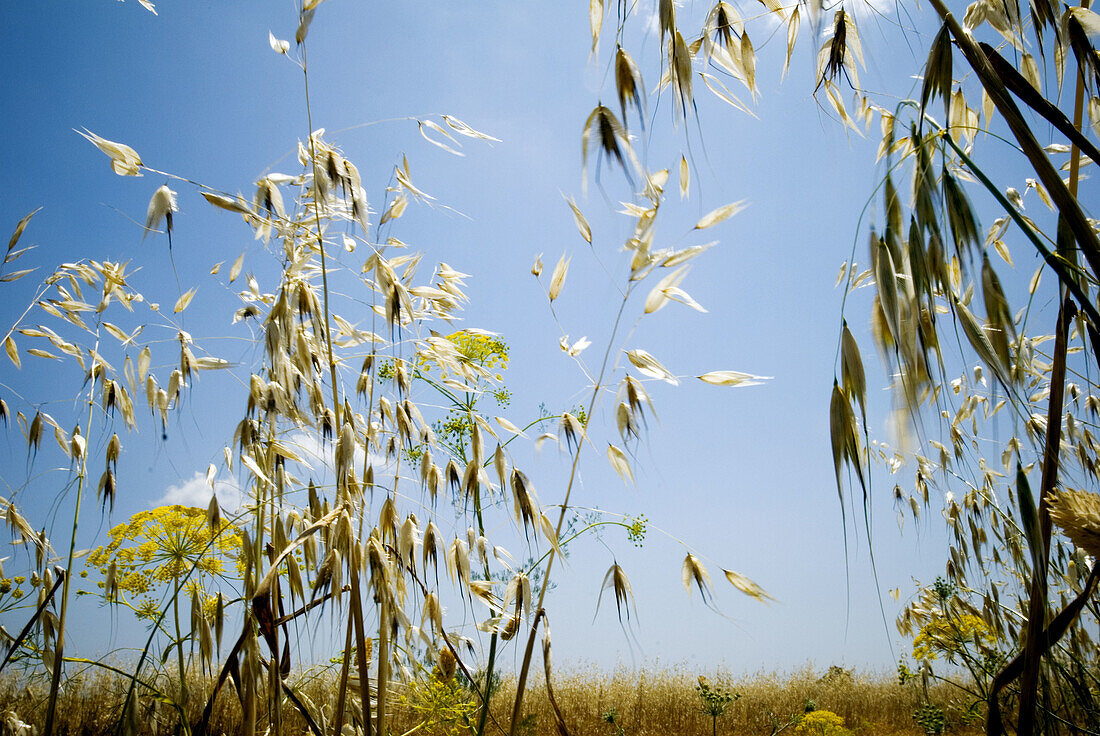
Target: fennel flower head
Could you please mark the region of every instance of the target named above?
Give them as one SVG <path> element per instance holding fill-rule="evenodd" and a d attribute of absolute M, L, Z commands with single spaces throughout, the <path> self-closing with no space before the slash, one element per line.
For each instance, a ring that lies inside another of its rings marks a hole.
<path fill-rule="evenodd" d="M 989 628 L 981 617 L 971 614 L 961 614 L 947 617 L 937 615 L 923 627 L 913 641 L 913 657 L 918 660 L 934 660 L 941 653 L 945 654 L 949 661 L 968 646 L 973 645 L 984 653 L 990 650 L 997 641 L 996 635 Z"/>
<path fill-rule="evenodd" d="M 216 532 L 212 529 L 204 509 L 175 505 L 166 505 L 136 513 L 127 522 L 113 527 L 109 532 L 110 542 L 92 551 L 87 562 L 107 578 L 112 576 L 118 592 L 133 598 L 145 599 L 137 608 L 147 610 L 154 594 L 168 584 L 178 584 L 186 576 L 191 587 L 202 588 L 204 582 L 212 578 L 238 577 L 243 567 L 243 552 L 239 530 L 227 521 L 219 521 Z M 235 563 L 233 573 L 226 573 L 226 561 Z"/>

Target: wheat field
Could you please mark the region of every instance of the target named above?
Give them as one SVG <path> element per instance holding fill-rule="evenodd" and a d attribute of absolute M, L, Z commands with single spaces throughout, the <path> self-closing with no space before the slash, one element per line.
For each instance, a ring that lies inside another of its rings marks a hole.
<path fill-rule="evenodd" d="M 715 686 L 740 695 L 715 722 L 703 711 L 696 686 L 698 674 L 684 665 L 662 668 L 606 671 L 584 666 L 564 666 L 554 676 L 554 692 L 571 736 L 639 736 L 663 734 L 708 734 L 715 726 L 718 734 L 754 734 L 793 733 L 808 707 L 837 714 L 852 733 L 897 736 L 926 733 L 912 717 L 922 701 L 919 688 L 901 685 L 891 673 L 858 673 L 834 667 L 824 673 L 811 667 L 789 673 L 766 672 L 737 676 L 718 671 L 708 678 Z M 72 677 L 61 696 L 57 732 L 92 735 L 112 733 L 125 692 L 126 678 L 101 670 Z M 473 734 L 475 723 L 460 716 L 450 721 L 446 716 L 448 706 L 458 713 L 455 702 L 467 705 L 469 715 L 476 711 L 474 692 L 456 683 L 453 699 L 441 698 L 434 712 L 422 702 L 410 703 L 408 687 L 395 682 L 390 697 L 398 704 L 391 726 L 391 734 Z M 10 676 L 0 686 L 0 708 L 6 733 L 16 732 L 19 721 L 40 730 L 46 688 Z M 321 714 L 331 714 L 335 702 L 334 669 L 317 673 L 294 673 L 287 682 L 297 682 L 296 696 L 313 704 Z M 543 681 L 529 693 L 518 732 L 526 736 L 547 736 L 558 733 Z M 230 686 L 218 696 L 207 733 L 231 736 L 241 733 L 241 710 Z M 942 686 L 930 688 L 930 701 L 944 705 L 948 733 L 981 733 L 980 724 L 964 724 L 958 691 Z M 504 679 L 495 691 L 488 731 L 497 734 L 507 733 L 515 684 L 514 679 Z M 176 724 L 175 714 L 165 705 L 140 713 L 138 734 L 172 733 Z M 281 723 L 286 734 L 311 732 L 290 703 L 284 703 Z M 209 691 L 210 681 L 191 673 L 189 688 L 192 692 Z M 264 733 L 269 724 L 262 716 L 256 732 Z M 199 722 L 201 712 L 189 714 L 193 723 Z"/>

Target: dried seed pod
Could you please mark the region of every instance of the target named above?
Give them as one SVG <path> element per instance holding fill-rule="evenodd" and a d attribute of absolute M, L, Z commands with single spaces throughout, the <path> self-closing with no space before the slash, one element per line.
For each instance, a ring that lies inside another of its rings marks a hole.
<path fill-rule="evenodd" d="M 418 536 L 418 530 L 415 517 L 410 514 L 402 524 L 397 539 L 397 543 L 398 555 L 402 564 L 415 572 L 415 555 L 416 547 L 419 542 Z"/>
<path fill-rule="evenodd" d="M 500 623 L 499 630 L 500 638 L 504 641 L 508 641 L 512 639 L 519 630 L 520 620 L 516 615 L 508 614 Z"/>
<path fill-rule="evenodd" d="M 934 39 L 930 48 L 924 72 L 924 82 L 921 95 L 921 118 L 930 99 L 938 95 L 944 100 L 946 118 L 952 82 L 952 53 L 950 32 L 946 21 Z"/>
<path fill-rule="evenodd" d="M 694 105 L 692 91 L 692 54 L 680 32 L 676 31 L 670 38 L 669 45 L 669 64 L 671 84 L 678 94 L 679 110 L 681 115 L 686 116 L 689 108 Z M 742 38 L 743 43 L 748 37 L 746 33 Z"/>
<path fill-rule="evenodd" d="M 864 420 L 866 424 L 866 378 L 858 346 L 845 321 L 843 325 L 841 350 L 842 382 L 845 394 L 855 397 L 859 403 Z"/>
<path fill-rule="evenodd" d="M 601 104 L 595 108 L 586 121 L 582 135 L 582 177 L 586 182 L 587 160 L 589 148 L 593 134 L 597 137 L 599 151 L 615 159 L 623 170 L 628 180 L 632 182 L 631 170 L 637 171 L 641 169 L 631 146 L 626 130 L 609 109 Z M 631 169 L 627 168 L 626 162 L 629 158 Z"/>
<path fill-rule="evenodd" d="M 470 578 L 469 547 L 465 541 L 456 537 L 447 551 L 446 560 L 449 574 L 453 582 L 457 582 L 462 588 L 467 588 Z"/>
<path fill-rule="evenodd" d="M 117 491 L 115 474 L 112 469 L 107 469 L 102 475 L 97 488 L 97 497 L 102 499 L 103 506 L 108 506 L 112 512 Z"/>
<path fill-rule="evenodd" d="M 610 587 L 613 591 L 620 624 L 622 621 L 624 609 L 628 620 L 630 616 L 630 607 L 634 606 L 636 616 L 637 612 L 630 583 L 625 573 L 619 565 L 615 562 L 605 575 L 597 602 L 597 613 L 604 592 Z"/>
<path fill-rule="evenodd" d="M 83 459 L 86 447 L 86 441 L 81 434 L 80 426 L 76 425 L 70 439 L 70 448 L 72 457 L 79 462 Z"/>
<path fill-rule="evenodd" d="M 439 531 L 434 523 L 430 520 L 423 536 L 422 560 L 423 568 L 426 572 L 430 563 L 437 578 L 438 578 L 438 551 L 441 540 Z"/>
<path fill-rule="evenodd" d="M 313 600 L 317 599 L 319 594 L 327 589 L 331 591 L 336 599 L 337 605 L 339 605 L 340 594 L 342 586 L 342 558 L 339 551 L 335 548 L 331 548 L 326 555 L 314 579 L 311 594 Z"/>
<path fill-rule="evenodd" d="M 693 583 L 698 589 L 705 602 L 710 595 L 710 577 L 703 565 L 694 554 L 688 553 L 685 558 L 682 568 L 682 581 L 686 590 L 691 593 Z"/>
<path fill-rule="evenodd" d="M 540 514 L 537 500 L 533 487 L 525 474 L 514 467 L 511 476 L 511 486 L 513 495 L 514 509 L 516 521 L 522 525 L 526 534 L 529 523 L 532 527 Z"/>
<path fill-rule="evenodd" d="M 40 445 L 45 423 L 41 412 L 36 412 L 34 417 L 31 422 L 27 435 L 28 449 L 34 449 L 36 454 Z"/>
<path fill-rule="evenodd" d="M 437 635 L 441 634 L 443 630 L 442 613 L 442 609 L 437 596 L 433 593 L 428 593 L 425 597 L 422 608 L 421 625 L 426 621 L 430 623 L 433 632 Z M 452 657 L 451 666 L 451 675 L 453 676 L 454 663 Z M 449 650 L 445 649 L 443 651 L 449 654 Z M 450 677 L 444 677 L 447 681 Z"/>
<path fill-rule="evenodd" d="M 644 85 L 640 71 L 633 59 L 622 47 L 618 45 L 615 60 L 615 77 L 616 91 L 620 104 L 623 126 L 627 127 L 627 103 L 633 104 L 638 113 L 643 129 L 645 116 L 643 108 L 643 101 L 642 92 Z"/>

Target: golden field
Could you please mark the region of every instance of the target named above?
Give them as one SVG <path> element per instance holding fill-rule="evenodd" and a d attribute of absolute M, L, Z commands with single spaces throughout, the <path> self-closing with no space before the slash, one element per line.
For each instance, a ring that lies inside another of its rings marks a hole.
<path fill-rule="evenodd" d="M 553 674 L 553 690 L 571 736 L 637 736 L 673 734 L 711 734 L 713 725 L 719 734 L 755 734 L 796 733 L 798 719 L 808 706 L 838 714 L 852 733 L 891 736 L 924 734 L 912 717 L 922 700 L 919 685 L 899 685 L 892 673 L 862 674 L 836 668 L 825 672 L 808 667 L 795 673 L 759 673 L 747 676 L 707 672 L 708 683 L 717 690 L 740 694 L 715 721 L 703 711 L 696 685 L 700 674 L 681 665 L 662 669 L 601 671 L 592 668 L 564 667 Z M 126 684 L 125 678 L 101 671 L 70 678 L 60 697 L 58 732 L 92 736 L 114 732 Z M 397 682 L 391 689 L 394 707 L 391 734 L 473 734 L 460 713 L 475 713 L 476 695 L 457 684 L 441 691 L 452 694 L 428 703 L 422 686 L 432 677 L 421 678 L 419 696 Z M 12 733 L 12 716 L 41 732 L 41 718 L 47 693 L 44 683 L 29 684 L 8 678 L 0 687 L 0 712 L 4 717 L 4 733 Z M 329 728 L 336 699 L 333 670 L 288 677 L 298 695 L 319 717 L 321 729 Z M 530 683 L 517 733 L 526 736 L 551 736 L 558 733 L 542 676 Z M 940 685 L 929 690 L 930 700 L 945 710 L 948 733 L 980 733 L 980 724 L 965 725 L 961 714 L 966 703 L 959 692 Z M 241 733 L 241 712 L 231 685 L 219 693 L 207 733 L 235 735 Z M 175 733 L 177 715 L 167 706 L 142 697 L 136 734 Z M 505 678 L 496 692 L 486 734 L 508 733 L 515 682 Z M 197 730 L 203 704 L 212 680 L 191 675 L 189 685 L 193 706 L 188 714 L 192 729 Z M 289 702 L 284 701 L 282 728 L 284 734 L 307 734 L 310 730 Z M 260 712 L 256 732 L 263 735 L 271 725 L 270 713 Z M 349 698 L 349 718 L 360 708 L 354 698 Z M 614 709 L 614 724 L 606 716 Z M 170 688 L 169 677 L 161 683 Z"/>

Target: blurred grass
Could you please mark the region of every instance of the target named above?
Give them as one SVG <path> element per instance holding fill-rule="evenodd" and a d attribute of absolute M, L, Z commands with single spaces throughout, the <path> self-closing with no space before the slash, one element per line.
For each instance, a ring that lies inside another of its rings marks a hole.
<path fill-rule="evenodd" d="M 793 733 L 795 718 L 810 706 L 839 714 L 854 733 L 881 736 L 918 736 L 923 733 L 912 718 L 922 699 L 918 685 L 899 685 L 893 673 L 862 674 L 836 668 L 824 673 L 808 668 L 792 673 L 761 673 L 737 677 L 721 671 L 700 673 L 681 665 L 660 669 L 602 671 L 584 667 L 562 668 L 554 673 L 554 689 L 572 736 L 616 736 L 616 727 L 601 717 L 613 708 L 625 736 L 710 734 L 712 724 L 695 689 L 698 674 L 706 674 L 711 684 L 741 695 L 717 721 L 717 734 L 752 734 Z M 95 735 L 113 733 L 127 683 L 121 676 L 100 670 L 89 670 L 68 679 L 60 698 L 58 733 Z M 13 715 L 41 731 L 48 682 L 29 682 L 10 675 L 0 680 L 0 723 Z M 308 702 L 319 723 L 331 729 L 331 716 L 336 700 L 334 670 L 293 674 L 288 681 L 302 700 Z M 525 697 L 524 718 L 518 732 L 522 736 L 558 736 L 541 676 Z M 948 733 L 979 734 L 981 724 L 965 725 L 962 716 L 966 702 L 957 690 L 940 686 L 930 689 L 930 700 L 946 712 Z M 168 704 L 143 696 L 136 725 L 141 736 L 174 732 L 176 714 Z M 416 729 L 417 735 L 473 733 L 459 724 L 423 723 L 423 713 L 398 705 L 391 725 L 394 736 Z M 218 697 L 208 733 L 234 736 L 241 733 L 239 708 L 232 685 L 225 686 Z M 487 735 L 507 733 L 515 681 L 506 678 L 495 693 Z M 189 687 L 195 702 L 188 714 L 192 724 L 197 723 L 212 681 L 191 671 Z M 289 703 L 284 703 L 284 734 L 308 734 L 304 720 Z M 171 697 L 172 678 L 166 675 L 156 683 Z M 262 712 L 256 733 L 264 733 L 270 714 Z M 405 687 L 398 684 L 393 702 L 398 703 Z M 0 728 L 5 734 L 17 732 L 5 723 Z M 460 689 L 461 697 L 477 697 Z"/>

